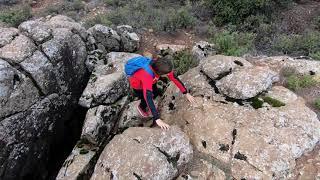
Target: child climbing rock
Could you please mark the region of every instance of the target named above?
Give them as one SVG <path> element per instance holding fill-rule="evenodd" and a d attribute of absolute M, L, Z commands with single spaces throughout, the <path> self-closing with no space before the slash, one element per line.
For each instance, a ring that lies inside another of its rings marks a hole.
<path fill-rule="evenodd" d="M 140 99 L 140 104 L 137 105 L 137 109 L 141 116 L 145 117 L 149 117 L 151 113 L 153 118 L 153 123 L 158 125 L 161 129 L 168 129 L 169 125 L 165 123 L 160 119 L 160 115 L 153 101 L 154 96 L 156 91 L 156 83 L 159 79 L 160 76 L 167 76 L 180 90 L 191 103 L 195 103 L 193 96 L 189 94 L 186 88 L 182 82 L 175 75 L 173 71 L 173 64 L 170 58 L 167 56 L 157 59 L 158 60 L 143 56 L 139 56 L 141 57 L 136 57 L 129 60 L 128 61 L 125 66 L 125 72 L 128 77 L 130 85 L 134 92 L 134 95 Z"/>

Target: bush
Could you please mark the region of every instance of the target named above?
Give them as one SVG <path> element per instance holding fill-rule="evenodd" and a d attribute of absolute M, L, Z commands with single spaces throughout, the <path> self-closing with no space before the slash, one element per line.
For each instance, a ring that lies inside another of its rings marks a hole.
<path fill-rule="evenodd" d="M 122 6 L 117 7 L 111 12 L 106 15 L 109 21 L 116 25 L 123 24 L 128 24 L 134 27 L 141 28 L 145 27 L 154 29 L 160 31 L 174 31 L 181 28 L 186 28 L 193 27 L 196 20 L 191 13 L 190 7 L 188 5 L 184 6 L 178 6 L 174 4 L 166 4 L 167 2 L 163 1 L 141 0 L 133 0 L 133 1 Z M 108 3 L 115 4 L 123 2 L 119 0 L 108 0 Z"/>
<path fill-rule="evenodd" d="M 96 24 L 100 24 L 104 25 L 109 26 L 112 24 L 111 21 L 109 21 L 108 17 L 105 15 L 97 15 L 93 17 L 86 20 L 84 24 L 85 27 L 88 28 L 89 28 L 95 25 Z"/>
<path fill-rule="evenodd" d="M 253 49 L 253 42 L 255 38 L 255 34 L 251 33 L 247 33 L 235 32 L 232 33 L 228 31 L 224 31 L 220 33 L 218 33 L 210 40 L 217 45 L 217 47 L 218 53 L 226 55 L 235 56 L 241 56 L 246 53 Z"/>
<path fill-rule="evenodd" d="M 309 75 L 305 75 L 301 76 L 297 75 L 289 75 L 291 76 L 287 77 L 287 87 L 290 89 L 295 91 L 301 89 L 301 88 L 305 88 L 313 86 L 317 84 L 317 81 L 312 77 L 314 76 Z"/>
<path fill-rule="evenodd" d="M 276 0 L 232 0 L 234 1 L 226 0 L 205 0 L 207 6 L 211 8 L 213 13 L 215 21 L 218 25 L 222 25 L 228 23 L 237 24 L 241 24 L 249 17 L 257 15 L 262 15 L 270 17 L 275 10 L 284 7 L 288 6 L 293 0 L 284 0 L 280 1 Z"/>
<path fill-rule="evenodd" d="M 315 104 L 316 108 L 320 109 L 320 96 L 317 100 L 316 98 Z"/>
<path fill-rule="evenodd" d="M 23 5 L 25 6 L 17 6 L 7 10 L 0 12 L 0 21 L 7 23 L 12 26 L 17 27 L 19 24 L 28 19 L 32 16 L 31 13 L 31 7 L 27 5 Z"/>
<path fill-rule="evenodd" d="M 316 60 L 320 60 L 320 51 L 317 51 L 317 52 L 309 54 L 310 57 Z"/>
<path fill-rule="evenodd" d="M 295 55 L 299 55 L 312 56 L 318 58 L 318 55 L 320 51 L 320 32 L 314 31 L 310 31 L 300 35 L 295 34 L 289 35 L 281 35 L 276 39 L 274 44 L 273 45 L 273 49 L 276 51 L 281 52 L 285 54 Z"/>
<path fill-rule="evenodd" d="M 78 13 L 85 9 L 85 5 L 82 0 L 67 0 L 69 1 L 64 1 L 56 4 L 53 6 L 49 6 L 41 12 L 41 16 L 51 15 L 58 14 L 63 14 L 71 17 L 72 18 L 77 20 L 80 19 Z"/>
<path fill-rule="evenodd" d="M 186 51 L 182 51 L 175 54 L 174 56 L 173 65 L 174 63 L 175 72 L 179 75 L 186 73 L 189 69 L 196 67 L 198 64 L 198 63 L 194 58 L 190 52 L 185 50 Z"/>

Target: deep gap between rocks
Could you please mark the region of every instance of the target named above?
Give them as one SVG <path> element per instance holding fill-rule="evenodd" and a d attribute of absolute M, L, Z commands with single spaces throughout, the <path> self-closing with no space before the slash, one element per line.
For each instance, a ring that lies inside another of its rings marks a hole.
<path fill-rule="evenodd" d="M 88 109 L 82 107 L 78 105 L 73 111 L 70 116 L 70 118 L 58 127 L 56 128 L 57 130 L 53 142 L 50 147 L 50 153 L 48 159 L 48 177 L 47 179 L 51 180 L 55 179 L 60 169 L 63 165 L 64 162 L 70 154 L 80 137 L 85 117 Z"/>

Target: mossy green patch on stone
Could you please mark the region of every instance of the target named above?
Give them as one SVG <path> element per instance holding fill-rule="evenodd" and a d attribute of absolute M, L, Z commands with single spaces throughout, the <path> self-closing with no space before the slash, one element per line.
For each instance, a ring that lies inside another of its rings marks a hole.
<path fill-rule="evenodd" d="M 269 104 L 273 107 L 278 107 L 285 106 L 285 103 L 282 102 L 276 99 L 272 98 L 268 96 L 264 97 L 263 98 L 264 102 L 268 103 Z"/>
<path fill-rule="evenodd" d="M 257 97 L 252 98 L 251 101 L 251 106 L 256 109 L 257 109 L 261 108 L 264 102 L 261 100 L 256 96 Z"/>
<path fill-rule="evenodd" d="M 82 154 L 87 154 L 89 151 L 86 149 L 81 149 L 79 153 Z"/>

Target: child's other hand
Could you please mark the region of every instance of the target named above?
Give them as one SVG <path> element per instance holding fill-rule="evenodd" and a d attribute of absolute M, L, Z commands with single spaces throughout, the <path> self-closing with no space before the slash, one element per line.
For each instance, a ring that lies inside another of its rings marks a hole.
<path fill-rule="evenodd" d="M 165 130 L 169 129 L 170 126 L 162 121 L 161 119 L 157 119 L 156 122 L 156 123 L 160 128 Z"/>
<path fill-rule="evenodd" d="M 196 104 L 196 102 L 194 98 L 191 94 L 187 93 L 186 96 L 186 97 L 191 104 L 194 105 Z"/>

